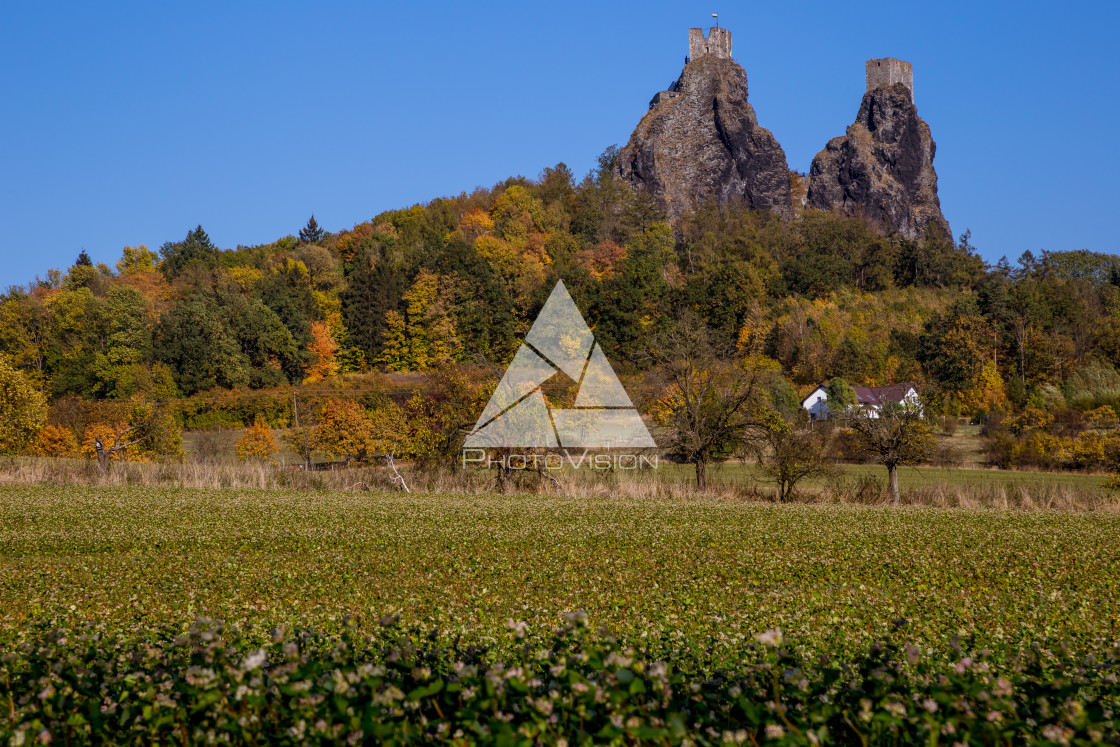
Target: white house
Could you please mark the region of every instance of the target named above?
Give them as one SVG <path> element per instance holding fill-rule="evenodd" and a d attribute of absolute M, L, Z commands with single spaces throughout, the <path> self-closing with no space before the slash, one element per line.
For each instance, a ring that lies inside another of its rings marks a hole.
<path fill-rule="evenodd" d="M 915 406 L 920 405 L 920 398 L 914 383 L 903 383 L 885 386 L 875 387 L 853 386 L 859 407 L 865 410 L 870 417 L 876 417 L 881 406 L 886 402 L 907 403 Z M 811 420 L 824 420 L 829 418 L 830 412 L 827 402 L 828 397 L 825 384 L 820 384 L 802 400 L 802 407 L 808 411 Z"/>

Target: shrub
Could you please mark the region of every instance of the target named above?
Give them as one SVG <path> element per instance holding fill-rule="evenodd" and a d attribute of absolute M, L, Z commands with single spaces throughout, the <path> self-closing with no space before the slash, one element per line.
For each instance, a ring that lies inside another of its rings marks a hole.
<path fill-rule="evenodd" d="M 1019 465 L 1047 469 L 1053 469 L 1061 464 L 1064 459 L 1068 457 L 1069 445 L 1069 439 L 1065 439 L 1043 432 L 1033 431 L 1022 438 L 1017 446 L 1016 460 Z"/>
<path fill-rule="evenodd" d="M 1030 430 L 1047 430 L 1054 424 L 1054 417 L 1051 413 L 1037 407 L 1030 407 L 1013 417 L 1005 419 L 1003 423 L 1014 435 L 1019 436 Z"/>

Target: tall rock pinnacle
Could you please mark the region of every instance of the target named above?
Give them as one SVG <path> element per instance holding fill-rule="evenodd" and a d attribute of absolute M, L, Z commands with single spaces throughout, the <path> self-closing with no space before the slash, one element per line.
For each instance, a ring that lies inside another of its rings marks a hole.
<path fill-rule="evenodd" d="M 758 126 L 754 108 L 749 104 L 746 72 L 731 58 L 731 33 L 723 28 L 711 28 L 707 37 L 696 27 L 689 32 L 690 54 L 679 79 L 667 90 L 656 94 L 626 146 L 619 152 L 618 169 L 621 176 L 653 196 L 670 217 L 675 218 L 715 196 L 721 204 L 738 202 L 751 208 L 769 210 L 784 217 L 791 217 L 790 174 L 784 152 L 769 130 Z"/>
<path fill-rule="evenodd" d="M 844 136 L 833 138 L 812 161 L 807 201 L 811 207 L 836 210 L 847 215 L 862 215 L 887 224 L 904 237 L 920 240 L 928 223 L 936 223 L 949 238 L 952 234 L 940 208 L 933 160 L 936 148 L 928 124 L 918 116 L 913 100 L 912 64 L 891 58 L 869 60 L 866 64 L 866 90 L 857 117 Z"/>

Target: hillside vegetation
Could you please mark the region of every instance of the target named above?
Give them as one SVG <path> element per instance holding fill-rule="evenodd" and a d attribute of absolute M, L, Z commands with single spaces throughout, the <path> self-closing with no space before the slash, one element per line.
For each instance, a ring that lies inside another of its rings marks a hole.
<path fill-rule="evenodd" d="M 127 246 L 114 267 L 93 263 L 84 251 L 73 266 L 0 295 L 0 364 L 50 406 L 0 438 L 0 452 L 54 455 L 93 454 L 92 439 L 160 416 L 161 434 L 116 457 L 163 458 L 181 453 L 177 428 L 248 427 L 259 417 L 274 428 L 297 424 L 300 395 L 309 394 L 303 423 L 318 422 L 325 397 L 359 402 L 370 413 L 392 400 L 413 423 L 444 401 L 475 406 L 486 394 L 430 380 L 453 371 L 476 387 L 491 387 L 558 279 L 562 278 L 605 351 L 647 413 L 658 394 L 645 379 L 654 342 L 684 320 L 698 320 L 712 336 L 768 362 L 785 383 L 771 397 L 789 414 L 809 387 L 838 377 L 857 386 L 915 381 L 931 413 L 987 420 L 992 464 L 1111 469 L 1120 452 L 1109 438 L 1120 396 L 1120 270 L 1115 257 L 1086 251 L 1041 253 L 985 267 L 964 233 L 955 244 L 934 226 L 917 242 L 860 219 L 806 209 L 790 221 L 732 206 L 706 208 L 668 224 L 648 197 L 613 176 L 616 152 L 609 148 L 594 171 L 577 183 L 562 163 L 533 179 L 514 178 L 488 189 L 381 214 L 350 229 L 327 233 L 312 219 L 300 232 L 266 245 L 219 250 L 200 226 L 155 250 Z M 397 371 L 431 375 L 403 388 L 391 378 Z M 1018 426 L 999 423 L 1001 417 L 1026 411 Z M 454 417 L 469 426 L 476 414 L 463 410 Z"/>

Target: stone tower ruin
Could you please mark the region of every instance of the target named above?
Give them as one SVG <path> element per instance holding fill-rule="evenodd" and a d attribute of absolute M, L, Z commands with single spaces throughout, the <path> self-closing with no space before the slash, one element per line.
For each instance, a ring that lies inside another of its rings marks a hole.
<path fill-rule="evenodd" d="M 705 55 L 714 55 L 719 58 L 732 59 L 732 49 L 731 32 L 725 28 L 711 27 L 706 38 L 701 28 L 689 28 L 689 59 L 694 60 Z"/>
<path fill-rule="evenodd" d="M 866 75 L 866 91 L 870 92 L 877 88 L 902 82 L 910 91 L 913 97 L 913 67 L 911 63 L 894 58 L 868 59 L 865 65 Z"/>

